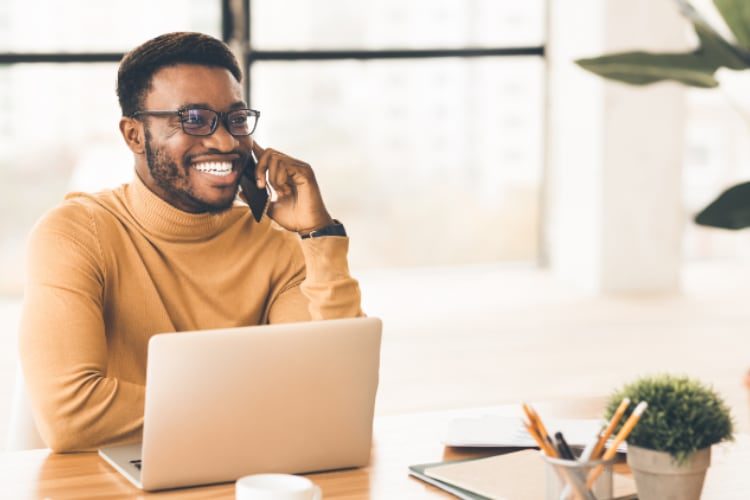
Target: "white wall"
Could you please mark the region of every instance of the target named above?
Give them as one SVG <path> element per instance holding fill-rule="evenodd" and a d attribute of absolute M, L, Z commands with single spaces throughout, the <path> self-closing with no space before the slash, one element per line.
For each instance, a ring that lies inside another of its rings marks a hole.
<path fill-rule="evenodd" d="M 546 200 L 546 235 L 550 265 L 557 275 L 591 292 L 672 292 L 679 288 L 680 250 L 680 183 L 685 107 L 682 87 L 672 83 L 662 83 L 644 87 L 633 87 L 605 81 L 579 68 L 573 61 L 578 58 L 625 50 L 642 49 L 664 51 L 684 50 L 690 45 L 687 41 L 688 26 L 672 0 L 551 0 L 548 53 L 549 74 L 548 177 Z"/>

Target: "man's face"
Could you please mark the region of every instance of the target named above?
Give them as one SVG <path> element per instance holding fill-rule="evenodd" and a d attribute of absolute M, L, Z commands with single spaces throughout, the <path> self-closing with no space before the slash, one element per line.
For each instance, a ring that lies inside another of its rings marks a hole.
<path fill-rule="evenodd" d="M 179 116 L 144 116 L 146 160 L 149 172 L 138 172 L 149 188 L 166 201 L 183 211 L 194 212 L 219 212 L 230 208 L 237 193 L 240 178 L 248 162 L 252 145 L 252 137 L 234 137 L 228 132 L 223 123 L 219 124 L 215 132 L 209 136 L 191 136 L 182 131 Z M 242 100 L 241 87 L 227 69 L 197 65 L 181 64 L 156 71 L 153 77 L 150 91 L 147 95 L 144 104 L 144 110 L 177 110 L 196 106 L 224 112 L 237 107 L 246 107 Z M 231 162 L 232 173 L 216 172 Z"/>

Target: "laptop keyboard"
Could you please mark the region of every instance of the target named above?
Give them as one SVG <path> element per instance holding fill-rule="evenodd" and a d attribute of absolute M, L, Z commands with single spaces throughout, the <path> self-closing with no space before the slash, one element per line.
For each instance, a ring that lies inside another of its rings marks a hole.
<path fill-rule="evenodd" d="M 136 467 L 140 472 L 142 465 L 142 461 L 141 459 L 137 459 L 135 460 L 130 460 L 129 463 Z"/>

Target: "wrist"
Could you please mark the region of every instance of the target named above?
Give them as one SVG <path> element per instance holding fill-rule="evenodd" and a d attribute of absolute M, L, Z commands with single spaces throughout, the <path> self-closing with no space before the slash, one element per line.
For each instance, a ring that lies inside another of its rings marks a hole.
<path fill-rule="evenodd" d="M 330 219 L 329 223 L 309 231 L 299 231 L 298 233 L 301 239 L 320 237 L 325 236 L 341 236 L 346 237 L 347 235 L 343 225 L 338 219 Z"/>
<path fill-rule="evenodd" d="M 337 221 L 329 216 L 327 219 L 309 228 L 301 229 L 297 231 L 300 234 L 305 234 L 313 232 L 324 228 L 332 224 L 333 224 Z"/>

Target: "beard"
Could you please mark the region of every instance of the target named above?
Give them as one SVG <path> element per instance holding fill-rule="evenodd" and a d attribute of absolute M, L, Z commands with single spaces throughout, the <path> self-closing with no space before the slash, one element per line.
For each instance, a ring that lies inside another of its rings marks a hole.
<path fill-rule="evenodd" d="M 150 130 L 146 126 L 145 131 L 145 145 L 147 164 L 151 175 L 154 180 L 167 196 L 166 201 L 174 206 L 190 206 L 197 213 L 207 212 L 212 213 L 221 213 L 232 207 L 237 192 L 235 189 L 235 195 L 220 202 L 207 202 L 195 194 L 189 175 L 190 161 L 183 161 L 180 166 L 165 150 L 154 145 Z M 247 154 L 242 154 L 243 164 L 246 163 Z"/>

